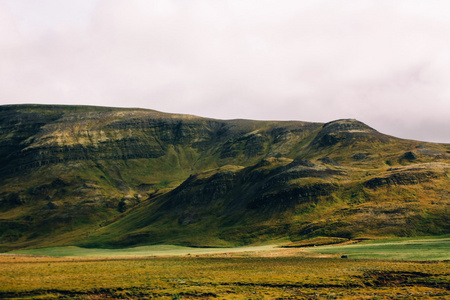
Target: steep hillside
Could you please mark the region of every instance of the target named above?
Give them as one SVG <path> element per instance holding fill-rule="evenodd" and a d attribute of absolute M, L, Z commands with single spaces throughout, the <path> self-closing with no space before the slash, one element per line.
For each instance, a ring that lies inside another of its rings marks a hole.
<path fill-rule="evenodd" d="M 384 135 L 357 120 L 339 120 L 324 124 L 318 123 L 207 119 L 193 116 L 168 114 L 150 110 L 95 107 L 20 105 L 0 107 L 0 248 L 5 250 L 14 248 L 74 244 L 87 246 L 118 247 L 140 244 L 170 243 L 200 246 L 240 245 L 281 238 L 293 240 L 316 236 L 330 236 L 351 238 L 394 235 L 399 236 L 450 233 L 448 215 L 449 195 L 450 145 L 403 140 Z"/>

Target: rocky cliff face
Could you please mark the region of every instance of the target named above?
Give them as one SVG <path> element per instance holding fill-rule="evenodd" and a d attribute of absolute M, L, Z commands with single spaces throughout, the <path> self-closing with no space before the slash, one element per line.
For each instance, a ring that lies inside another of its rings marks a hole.
<path fill-rule="evenodd" d="M 330 122 L 323 125 L 322 128 L 313 141 L 312 146 L 316 148 L 333 146 L 339 143 L 342 143 L 348 146 L 358 141 L 362 141 L 366 142 L 371 141 L 377 141 L 386 143 L 389 142 L 389 137 L 379 133 L 377 131 L 363 123 L 352 119 L 347 119 L 343 120 L 339 120 Z"/>
<path fill-rule="evenodd" d="M 356 120 L 339 120 L 324 124 L 317 123 L 238 120 L 224 121 L 185 115 L 173 115 L 150 110 L 67 106 L 22 105 L 18 106 L 0 106 L 0 243 L 3 248 L 66 244 L 125 246 L 134 244 L 167 242 L 197 245 L 233 245 L 286 236 L 296 239 L 308 236 L 325 235 L 349 237 L 367 234 L 412 234 L 449 232 L 449 225 L 443 215 L 447 213 L 449 201 L 449 145 L 423 143 L 386 136 Z M 383 211 L 386 220 L 362 217 L 374 211 Z M 402 233 L 406 220 L 415 226 Z M 422 224 L 429 224 L 421 230 L 415 228 Z M 387 221 L 393 215 L 397 221 Z"/>
<path fill-rule="evenodd" d="M 393 168 L 389 168 L 387 171 L 388 174 L 381 177 L 375 177 L 368 180 L 362 184 L 366 187 L 371 189 L 375 189 L 383 187 L 394 187 L 400 185 L 416 185 L 433 181 L 433 180 L 446 177 L 448 172 L 448 164 L 436 163 L 431 164 L 430 163 L 426 164 L 414 164 L 413 167 L 409 166 L 407 167 Z"/>
<path fill-rule="evenodd" d="M 124 110 L 108 108 L 77 107 L 41 106 L 2 106 L 0 110 L 0 137 L 2 173 L 11 173 L 52 164 L 64 163 L 69 161 L 146 159 L 157 158 L 166 155 L 171 147 L 188 147 L 197 152 L 212 151 L 221 158 L 251 158 L 264 155 L 270 143 L 279 138 L 281 132 L 300 136 L 306 134 L 320 125 L 315 123 L 308 123 L 234 121 L 225 121 L 206 119 L 184 115 L 173 115 L 145 110 Z"/>

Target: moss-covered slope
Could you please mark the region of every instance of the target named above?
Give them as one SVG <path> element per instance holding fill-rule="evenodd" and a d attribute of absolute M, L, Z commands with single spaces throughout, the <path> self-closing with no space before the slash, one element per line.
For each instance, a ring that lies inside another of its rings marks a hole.
<path fill-rule="evenodd" d="M 19 105 L 15 106 L 0 106 L 0 245 L 1 249 L 70 244 L 119 247 L 140 244 L 171 243 L 201 246 L 238 245 L 280 238 L 295 240 L 316 236 L 359 237 L 379 235 L 411 235 L 448 233 L 450 145 L 403 140 L 384 135 L 357 120 L 339 120 L 324 124 L 319 123 L 205 119 L 193 116 L 168 114 L 150 110 L 72 106 Z"/>

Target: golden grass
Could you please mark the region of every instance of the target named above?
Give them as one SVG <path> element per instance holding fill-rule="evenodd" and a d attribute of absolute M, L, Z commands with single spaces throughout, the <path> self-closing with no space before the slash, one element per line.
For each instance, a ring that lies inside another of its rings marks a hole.
<path fill-rule="evenodd" d="M 449 288 L 450 280 L 450 261 L 432 262 L 361 260 L 313 257 L 299 249 L 279 249 L 274 252 L 268 251 L 249 253 L 209 255 L 189 255 L 180 257 L 96 258 L 59 258 L 5 255 L 0 255 L 0 298 L 24 299 L 28 297 L 38 299 L 56 298 L 87 299 L 109 298 L 114 299 L 171 299 L 194 298 L 241 299 L 330 299 L 334 298 L 359 299 L 413 297 L 423 297 L 441 299 L 450 296 Z"/>
<path fill-rule="evenodd" d="M 287 248 L 294 247 L 311 247 L 323 245 L 327 245 L 334 244 L 343 243 L 349 241 L 349 240 L 345 238 L 331 237 L 318 237 L 310 239 L 293 242 L 282 246 Z"/>

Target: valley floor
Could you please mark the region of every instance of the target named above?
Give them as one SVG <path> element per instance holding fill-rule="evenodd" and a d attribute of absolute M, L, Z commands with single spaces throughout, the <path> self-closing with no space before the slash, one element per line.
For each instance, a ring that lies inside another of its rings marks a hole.
<path fill-rule="evenodd" d="M 176 256 L 134 257 L 51 257 L 27 255 L 7 254 L 0 255 L 0 299 L 47 299 L 51 298 L 80 299 L 180 299 L 188 298 L 201 299 L 367 299 L 417 299 L 448 299 L 450 295 L 450 261 L 422 261 L 355 259 L 341 259 L 339 254 L 320 254 L 297 248 L 269 250 L 258 249 L 254 251 L 180 255 Z"/>

